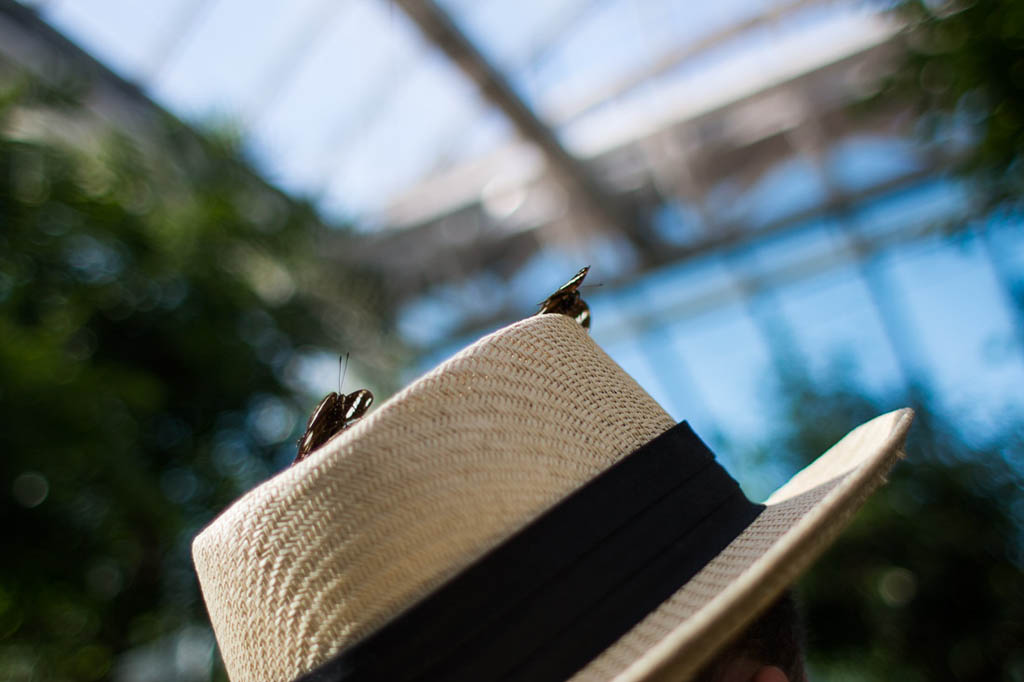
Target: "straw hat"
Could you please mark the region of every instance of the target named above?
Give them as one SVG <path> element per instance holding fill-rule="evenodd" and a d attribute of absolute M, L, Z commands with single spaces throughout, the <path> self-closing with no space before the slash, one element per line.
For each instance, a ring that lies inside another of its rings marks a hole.
<path fill-rule="evenodd" d="M 693 674 L 776 597 L 820 554 L 898 459 L 913 414 L 909 409 L 888 413 L 858 427 L 759 505 L 750 504 L 686 425 L 679 425 L 569 317 L 542 314 L 503 328 L 460 352 L 303 460 L 243 496 L 198 535 L 192 548 L 201 586 L 228 674 L 233 682 L 284 682 L 318 671 L 308 679 L 469 679 L 682 680 Z M 616 573 L 654 577 L 618 583 L 610 593 L 603 581 Z M 687 521 L 688 506 L 706 507 Z M 707 498 L 713 488 L 726 496 L 717 501 Z M 668 556 L 679 565 L 657 566 Z"/>

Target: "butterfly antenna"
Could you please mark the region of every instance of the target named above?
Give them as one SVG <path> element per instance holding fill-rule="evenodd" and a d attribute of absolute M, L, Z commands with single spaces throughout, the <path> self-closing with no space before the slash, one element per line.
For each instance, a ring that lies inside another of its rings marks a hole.
<path fill-rule="evenodd" d="M 338 391 L 339 395 L 342 395 L 342 389 L 347 372 L 347 367 L 350 353 L 346 352 L 345 356 L 339 356 L 339 374 Z"/>

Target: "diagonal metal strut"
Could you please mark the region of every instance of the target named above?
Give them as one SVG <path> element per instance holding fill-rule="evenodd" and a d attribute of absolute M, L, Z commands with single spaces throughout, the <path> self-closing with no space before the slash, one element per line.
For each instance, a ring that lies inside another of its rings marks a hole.
<path fill-rule="evenodd" d="M 448 15 L 432 0 L 398 0 L 396 2 L 417 25 L 425 36 L 446 54 L 515 125 L 523 137 L 535 144 L 542 150 L 552 167 L 574 193 L 575 197 L 594 218 L 607 223 L 640 246 L 647 241 L 650 234 L 645 219 L 637 209 L 613 196 L 593 175 L 585 165 L 566 151 L 553 132 L 533 111 L 514 90 L 504 76 L 486 59 Z"/>

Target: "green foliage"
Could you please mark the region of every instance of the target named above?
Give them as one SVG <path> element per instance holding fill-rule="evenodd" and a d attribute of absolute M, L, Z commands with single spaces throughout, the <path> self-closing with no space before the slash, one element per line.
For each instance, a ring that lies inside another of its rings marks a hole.
<path fill-rule="evenodd" d="M 1018 207 L 1024 193 L 1024 3 L 1014 0 L 897 0 L 890 5 L 907 24 L 904 56 L 898 68 L 886 82 L 880 98 L 909 102 L 921 116 L 921 127 L 927 138 L 941 147 L 962 156 L 961 170 L 973 183 L 972 194 L 983 212 L 1003 203 Z"/>
<path fill-rule="evenodd" d="M 228 142 L 201 139 L 174 121 L 160 121 L 143 144 L 112 135 L 77 104 L 27 79 L 0 95 L 0 449 L 0 520 L 4 528 L 0 569 L 0 669 L 12 680 L 94 680 L 109 676 L 118 653 L 206 619 L 189 558 L 189 543 L 199 527 L 242 492 L 288 462 L 308 404 L 296 405 L 294 367 L 303 346 L 337 347 L 344 339 L 329 339 L 309 293 L 326 287 L 313 247 L 323 229 L 309 206 L 289 200 L 256 181 Z M 363 274 L 334 271 L 332 294 L 372 304 L 372 290 Z M 387 323 L 369 304 L 356 311 L 367 328 Z"/>
<path fill-rule="evenodd" d="M 1019 419 L 984 444 L 970 444 L 922 402 L 908 438 L 906 460 L 897 465 L 889 482 L 872 497 L 848 529 L 802 581 L 800 591 L 808 618 L 810 661 L 822 680 L 1021 680 L 1024 672 L 1024 552 L 1020 512 L 1024 507 L 1024 479 L 1021 468 L 1024 445 Z M 804 384 L 790 385 L 785 389 L 786 403 L 779 423 L 791 425 L 774 450 L 801 454 L 792 464 L 802 466 L 857 424 L 889 409 L 851 391 L 817 391 Z"/>

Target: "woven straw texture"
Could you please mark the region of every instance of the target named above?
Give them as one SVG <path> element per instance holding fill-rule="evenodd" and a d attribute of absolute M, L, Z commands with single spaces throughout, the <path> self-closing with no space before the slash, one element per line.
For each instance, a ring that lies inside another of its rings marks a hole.
<path fill-rule="evenodd" d="M 559 314 L 531 317 L 478 341 L 416 382 L 309 457 L 243 496 L 194 540 L 193 555 L 207 607 L 232 682 L 289 680 L 317 666 L 425 595 L 608 466 L 674 425 L 673 420 L 589 338 L 576 322 Z"/>
<path fill-rule="evenodd" d="M 672 426 L 674 421 L 568 317 L 546 315 L 527 319 L 485 337 L 422 378 L 308 458 L 245 495 L 195 538 L 193 553 L 203 592 L 229 675 L 233 681 L 284 682 L 319 665 L 430 592 L 596 474 Z M 819 555 L 885 475 L 898 456 L 913 413 L 901 409 L 859 427 L 770 497 L 767 509 L 735 541 L 678 592 L 575 676 L 576 680 L 685 680 L 763 609 Z"/>

